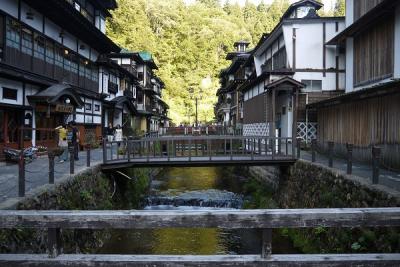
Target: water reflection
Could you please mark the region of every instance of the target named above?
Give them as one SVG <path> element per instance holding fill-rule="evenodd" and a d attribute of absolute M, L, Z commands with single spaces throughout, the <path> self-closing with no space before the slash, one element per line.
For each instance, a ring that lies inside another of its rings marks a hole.
<path fill-rule="evenodd" d="M 241 230 L 228 230 L 212 228 L 188 228 L 184 229 L 164 228 L 165 229 L 135 230 L 116 230 L 112 232 L 112 238 L 97 253 L 118 254 L 186 254 L 199 255 L 222 254 L 260 254 L 260 231 L 251 229 Z M 171 210 L 218 209 L 218 207 L 231 207 L 240 208 L 243 202 L 243 196 L 235 193 L 242 192 L 242 181 L 236 176 L 229 172 L 228 168 L 208 168 L 172 168 L 166 169 L 154 179 L 150 196 L 147 201 L 148 205 L 143 209 L 152 210 Z"/>

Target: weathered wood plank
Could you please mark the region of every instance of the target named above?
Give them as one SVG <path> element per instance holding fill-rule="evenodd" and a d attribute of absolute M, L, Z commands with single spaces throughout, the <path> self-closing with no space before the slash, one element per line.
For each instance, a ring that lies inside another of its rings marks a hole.
<path fill-rule="evenodd" d="M 61 255 L 53 259 L 49 258 L 45 255 L 15 254 L 0 254 L 0 266 L 39 266 L 43 267 L 58 266 L 103 266 L 118 267 L 139 266 L 164 267 L 187 266 L 238 266 L 261 267 L 269 266 L 274 267 L 300 267 L 304 266 L 313 267 L 333 267 L 370 266 L 391 267 L 400 265 L 400 254 L 359 254 L 337 255 L 330 254 L 322 255 L 274 255 L 268 259 L 264 259 L 257 255 L 236 255 L 185 256 L 147 255 L 89 255 L 79 254 Z"/>
<path fill-rule="evenodd" d="M 93 211 L 66 211 L 58 210 L 54 211 L 12 210 L 0 210 L 0 228 L 61 228 L 94 229 L 114 228 L 123 229 L 141 229 L 171 227 L 191 228 L 196 227 L 214 227 L 230 229 L 245 228 L 277 228 L 288 227 L 292 228 L 329 227 L 349 227 L 400 226 L 400 208 L 352 208 L 348 209 L 281 209 L 259 210 L 213 210 L 179 211 L 139 211 L 135 210 Z"/>

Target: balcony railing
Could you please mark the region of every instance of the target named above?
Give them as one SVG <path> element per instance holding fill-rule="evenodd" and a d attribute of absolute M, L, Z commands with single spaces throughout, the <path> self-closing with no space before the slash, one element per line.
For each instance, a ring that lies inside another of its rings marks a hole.
<path fill-rule="evenodd" d="M 138 73 L 136 68 L 131 65 L 120 65 L 136 77 L 138 77 Z"/>
<path fill-rule="evenodd" d="M 116 84 L 110 81 L 108 81 L 108 90 L 111 94 L 112 93 L 116 94 L 118 91 L 118 84 Z"/>

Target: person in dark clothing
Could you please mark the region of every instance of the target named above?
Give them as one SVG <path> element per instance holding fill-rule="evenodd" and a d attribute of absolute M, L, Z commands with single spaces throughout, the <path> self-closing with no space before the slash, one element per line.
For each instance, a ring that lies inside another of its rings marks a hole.
<path fill-rule="evenodd" d="M 79 153 L 79 131 L 76 125 L 76 122 L 74 121 L 73 120 L 71 124 L 72 138 L 72 143 L 74 150 L 74 158 L 75 160 L 79 160 L 78 151 Z"/>
<path fill-rule="evenodd" d="M 111 123 L 110 122 L 107 128 L 106 127 L 106 132 L 107 140 L 108 142 L 112 142 L 114 137 L 114 129 Z"/>

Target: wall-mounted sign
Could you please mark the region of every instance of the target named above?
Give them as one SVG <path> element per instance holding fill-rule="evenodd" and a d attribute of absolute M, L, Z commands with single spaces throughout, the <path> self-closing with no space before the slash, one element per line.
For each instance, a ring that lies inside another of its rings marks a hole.
<path fill-rule="evenodd" d="M 62 104 L 57 104 L 55 108 L 56 113 L 57 112 L 66 113 L 73 113 L 73 111 L 74 107 L 72 105 Z"/>

